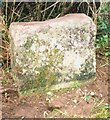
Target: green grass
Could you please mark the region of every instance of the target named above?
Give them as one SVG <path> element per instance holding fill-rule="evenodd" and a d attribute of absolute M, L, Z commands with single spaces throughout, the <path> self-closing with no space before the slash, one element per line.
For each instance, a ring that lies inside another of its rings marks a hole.
<path fill-rule="evenodd" d="M 94 114 L 90 117 L 95 118 L 110 118 L 110 105 L 104 104 L 105 105 L 101 105 L 97 107 L 94 109 L 95 113 L 96 114 Z"/>

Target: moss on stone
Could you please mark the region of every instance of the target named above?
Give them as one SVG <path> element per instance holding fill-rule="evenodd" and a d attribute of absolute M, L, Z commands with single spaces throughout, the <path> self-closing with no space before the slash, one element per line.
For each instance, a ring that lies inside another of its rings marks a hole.
<path fill-rule="evenodd" d="M 95 58 L 94 52 L 94 48 L 93 44 L 94 40 L 90 35 L 92 34 L 89 31 L 89 25 L 80 26 L 62 26 L 61 27 L 59 23 L 58 26 L 50 27 L 45 28 L 44 31 L 42 28 L 39 32 L 27 37 L 18 48 L 14 49 L 15 51 L 13 55 L 15 59 L 13 63 L 15 63 L 14 64 L 18 70 L 16 72 L 14 71 L 17 81 L 18 79 L 22 82 L 20 86 L 22 90 L 24 90 L 41 87 L 48 87 L 52 85 L 56 85 L 60 83 L 71 82 L 69 81 L 80 80 L 87 80 L 95 76 L 95 69 L 94 60 L 95 62 L 94 56 Z"/>

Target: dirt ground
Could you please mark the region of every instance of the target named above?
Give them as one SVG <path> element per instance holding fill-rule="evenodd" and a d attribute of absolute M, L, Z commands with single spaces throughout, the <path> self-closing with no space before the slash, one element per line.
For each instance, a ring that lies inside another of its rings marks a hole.
<path fill-rule="evenodd" d="M 2 118 L 48 118 L 57 118 L 55 117 L 62 118 L 72 118 L 70 117 L 77 118 L 83 118 L 96 117 L 94 116 L 95 112 L 95 108 L 103 104 L 108 104 L 108 82 L 110 82 L 108 78 L 108 67 L 107 60 L 104 56 L 103 58 L 97 57 L 97 77 L 94 81 L 90 81 L 87 85 L 82 86 L 79 88 L 74 89 L 72 88 L 67 90 L 54 92 L 48 92 L 46 95 L 45 93 L 43 94 L 33 93 L 27 96 L 25 96 L 19 97 L 17 91 L 13 90 L 13 86 L 11 84 L 7 86 L 3 86 L 2 95 Z"/>

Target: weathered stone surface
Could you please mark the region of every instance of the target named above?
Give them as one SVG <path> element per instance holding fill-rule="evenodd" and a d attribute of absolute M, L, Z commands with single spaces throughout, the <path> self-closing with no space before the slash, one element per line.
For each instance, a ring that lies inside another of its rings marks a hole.
<path fill-rule="evenodd" d="M 96 32 L 96 27 L 92 20 L 89 17 L 84 14 L 68 14 L 66 16 L 41 22 L 27 22 L 22 23 L 17 22 L 10 25 L 11 42 L 12 68 L 14 74 L 15 80 L 20 81 L 20 83 L 23 87 L 23 85 L 27 88 L 36 87 L 41 85 L 42 86 L 61 83 L 63 82 L 67 82 L 77 80 L 88 80 L 95 76 L 96 70 L 95 49 L 94 44 Z M 44 84 L 39 84 L 42 83 Z"/>

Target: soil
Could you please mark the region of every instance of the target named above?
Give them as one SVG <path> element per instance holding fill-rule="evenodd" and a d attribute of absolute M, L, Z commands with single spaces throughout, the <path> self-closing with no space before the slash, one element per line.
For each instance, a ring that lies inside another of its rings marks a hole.
<path fill-rule="evenodd" d="M 93 115 L 95 114 L 95 108 L 103 104 L 105 104 L 109 102 L 108 95 L 108 83 L 110 82 L 108 76 L 108 68 L 109 64 L 107 64 L 107 58 L 103 57 L 104 58 L 100 58 L 98 55 L 97 60 L 97 77 L 94 81 L 90 81 L 87 85 L 82 86 L 79 88 L 73 89 L 73 88 L 61 91 L 44 93 L 39 94 L 37 93 L 33 93 L 26 96 L 19 96 L 18 92 L 15 89 L 14 85 L 10 84 L 8 85 L 4 85 L 1 91 L 2 93 L 2 118 L 48 118 L 56 118 L 54 117 L 63 118 L 69 118 L 73 117 L 73 118 L 77 117 L 81 118 L 87 117 L 85 118 L 94 117 Z"/>

